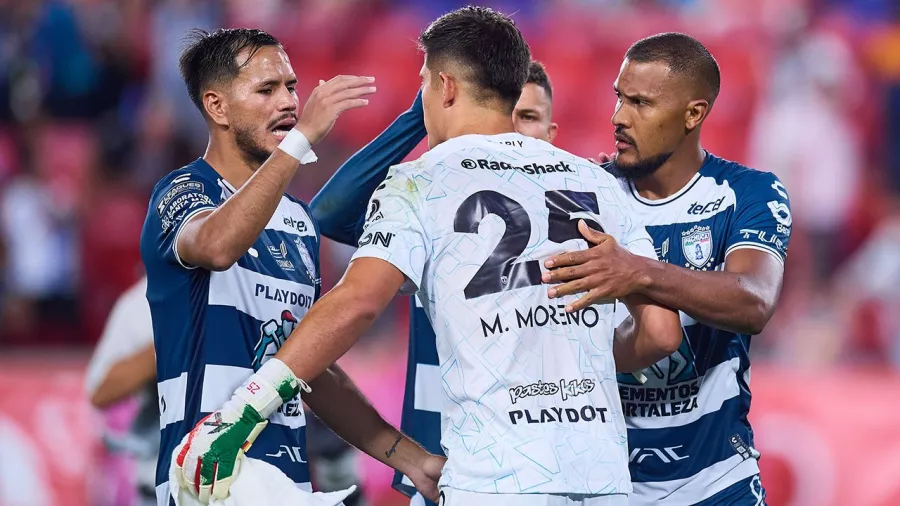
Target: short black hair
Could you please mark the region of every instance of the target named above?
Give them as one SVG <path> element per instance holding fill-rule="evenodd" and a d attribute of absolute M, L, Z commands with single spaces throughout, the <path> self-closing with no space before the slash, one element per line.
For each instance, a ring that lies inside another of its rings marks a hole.
<path fill-rule="evenodd" d="M 657 62 L 664 63 L 672 73 L 687 77 L 699 87 L 699 92 L 704 93 L 711 105 L 715 100 L 720 90 L 720 69 L 715 59 L 705 46 L 699 40 L 682 33 L 670 32 L 654 35 L 637 41 L 626 52 L 625 58 L 632 61 L 644 63 Z"/>
<path fill-rule="evenodd" d="M 526 83 L 530 83 L 535 84 L 541 87 L 546 91 L 548 98 L 552 100 L 552 86 L 544 65 L 540 61 L 532 60 L 529 67 L 529 72 Z"/>
<path fill-rule="evenodd" d="M 420 48 L 425 52 L 431 70 L 449 61 L 460 64 L 469 74 L 468 78 L 476 85 L 477 100 L 496 98 L 503 104 L 506 114 L 511 114 L 519 98 L 528 76 L 531 57 L 530 48 L 512 19 L 490 8 L 467 6 L 443 15 L 430 24 L 419 37 Z"/>
<path fill-rule="evenodd" d="M 272 35 L 262 30 L 242 28 L 233 28 L 229 29 L 218 29 L 211 33 L 201 29 L 190 30 L 185 38 L 185 46 L 180 56 L 179 63 L 180 72 L 186 86 L 190 98 L 200 111 L 205 114 L 202 98 L 203 90 L 211 84 L 229 81 L 235 78 L 242 67 L 247 64 L 259 49 L 265 46 L 281 46 L 280 42 Z M 244 49 L 250 51 L 244 63 L 238 63 L 237 58 Z"/>

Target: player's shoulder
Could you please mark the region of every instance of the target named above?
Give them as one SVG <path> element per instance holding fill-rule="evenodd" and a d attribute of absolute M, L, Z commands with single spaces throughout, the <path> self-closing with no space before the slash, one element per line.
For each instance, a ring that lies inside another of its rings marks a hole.
<path fill-rule="evenodd" d="M 752 199 L 762 196 L 768 196 L 775 192 L 780 194 L 787 198 L 787 190 L 775 174 L 754 168 L 707 153 L 707 158 L 700 170 L 701 176 L 710 177 L 716 180 L 717 184 L 722 185 L 726 184 L 734 191 L 736 200 L 745 200 Z"/>
<path fill-rule="evenodd" d="M 160 179 L 155 186 L 152 193 L 157 196 L 161 191 L 166 191 L 174 186 L 183 186 L 185 190 L 192 190 L 203 193 L 207 185 L 217 185 L 220 178 L 213 168 L 202 158 L 198 159 L 178 169 L 171 171 Z"/>

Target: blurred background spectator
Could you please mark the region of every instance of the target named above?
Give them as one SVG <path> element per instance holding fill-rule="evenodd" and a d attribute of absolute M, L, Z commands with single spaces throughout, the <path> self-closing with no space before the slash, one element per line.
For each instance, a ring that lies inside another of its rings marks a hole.
<path fill-rule="evenodd" d="M 101 463 L 105 457 L 89 421 L 98 422 L 78 388 L 90 355 L 115 300 L 141 277 L 138 241 L 151 186 L 164 174 L 202 155 L 207 141 L 203 121 L 189 100 L 176 67 L 182 36 L 193 27 L 247 26 L 264 28 L 282 39 L 298 75 L 301 104 L 317 81 L 342 73 L 376 76 L 379 91 L 365 110 L 347 113 L 317 152 L 321 162 L 303 169 L 291 184 L 291 193 L 308 201 L 339 164 L 378 133 L 411 102 L 419 82 L 415 37 L 432 18 L 465 2 L 441 0 L 0 0 L 0 377 L 31 378 L 33 399 L 66 399 L 71 405 L 70 437 L 89 437 L 77 447 Z M 813 373 L 805 388 L 819 391 L 819 374 L 859 384 L 858 389 L 900 387 L 900 255 L 900 1 L 882 0 L 506 0 L 484 3 L 514 14 L 537 58 L 545 62 L 555 90 L 554 120 L 561 125 L 557 145 L 584 157 L 612 149 L 613 82 L 626 47 L 639 38 L 660 31 L 684 31 L 701 39 L 718 59 L 723 73 L 722 92 L 705 130 L 705 146 L 718 155 L 776 173 L 791 193 L 794 232 L 781 304 L 766 331 L 754 341 L 754 412 L 765 418 L 777 404 L 777 395 L 764 388 L 775 380 Z M 371 380 L 360 382 L 391 421 L 398 422 L 406 349 L 407 302 L 399 299 L 357 350 L 344 359 L 349 370 Z M 57 464 L 48 463 L 46 432 L 35 428 L 35 419 L 48 414 L 8 393 L 0 394 L 0 441 L 14 440 L 37 464 L 17 468 L 0 459 L 0 504 L 39 504 L 17 499 L 10 473 L 60 489 L 46 477 Z M 806 477 L 787 456 L 766 457 L 766 423 L 758 428 L 770 504 L 839 504 L 840 489 L 820 503 L 803 494 Z M 87 466 L 68 474 L 81 502 L 69 502 L 46 490 L 23 496 L 47 504 L 124 504 L 109 500 Z M 367 491 L 373 504 L 403 504 L 400 495 L 388 489 L 390 472 L 366 460 Z M 353 251 L 325 241 L 322 252 L 324 289 L 334 285 Z M 852 504 L 896 504 L 900 488 L 889 490 Z M 877 415 L 900 422 L 900 410 L 891 406 Z M 897 470 L 900 463 L 874 465 Z"/>

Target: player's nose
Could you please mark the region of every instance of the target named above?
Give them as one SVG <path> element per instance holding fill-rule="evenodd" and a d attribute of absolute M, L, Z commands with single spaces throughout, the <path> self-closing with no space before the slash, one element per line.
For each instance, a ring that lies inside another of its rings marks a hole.
<path fill-rule="evenodd" d="M 298 100 L 295 95 L 291 93 L 286 89 L 279 95 L 279 100 L 277 104 L 278 110 L 282 112 L 287 111 L 293 111 L 298 109 L 299 105 Z"/>
<path fill-rule="evenodd" d="M 613 114 L 611 117 L 611 121 L 612 125 L 618 129 L 620 127 L 624 128 L 628 128 L 630 125 L 627 124 L 627 120 L 625 111 L 622 105 L 621 100 L 616 106 Z"/>

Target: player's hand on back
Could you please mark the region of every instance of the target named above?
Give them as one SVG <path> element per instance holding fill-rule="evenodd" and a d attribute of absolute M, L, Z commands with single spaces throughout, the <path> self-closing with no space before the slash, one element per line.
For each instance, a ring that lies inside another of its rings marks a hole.
<path fill-rule="evenodd" d="M 423 462 L 421 468 L 416 470 L 418 472 L 408 476 L 421 495 L 430 501 L 437 503 L 439 494 L 438 483 L 444 465 L 447 459 L 437 455 L 430 454 Z"/>
<path fill-rule="evenodd" d="M 333 78 L 327 82 L 321 81 L 319 86 L 314 89 L 305 105 L 295 128 L 305 135 L 310 144 L 315 144 L 322 140 L 332 129 L 338 117 L 347 110 L 362 107 L 368 104 L 367 96 L 375 92 L 374 77 L 345 76 L 341 75 Z"/>
<path fill-rule="evenodd" d="M 551 298 L 586 292 L 588 293 L 566 307 L 566 312 L 577 311 L 592 304 L 620 299 L 640 290 L 642 280 L 640 269 L 643 258 L 633 254 L 619 244 L 612 236 L 591 229 L 583 220 L 579 220 L 578 228 L 581 233 L 592 246 L 586 250 L 562 253 L 545 261 L 545 266 L 550 270 L 543 275 L 543 282 L 550 284 L 563 283 L 549 289 L 548 294 Z"/>

